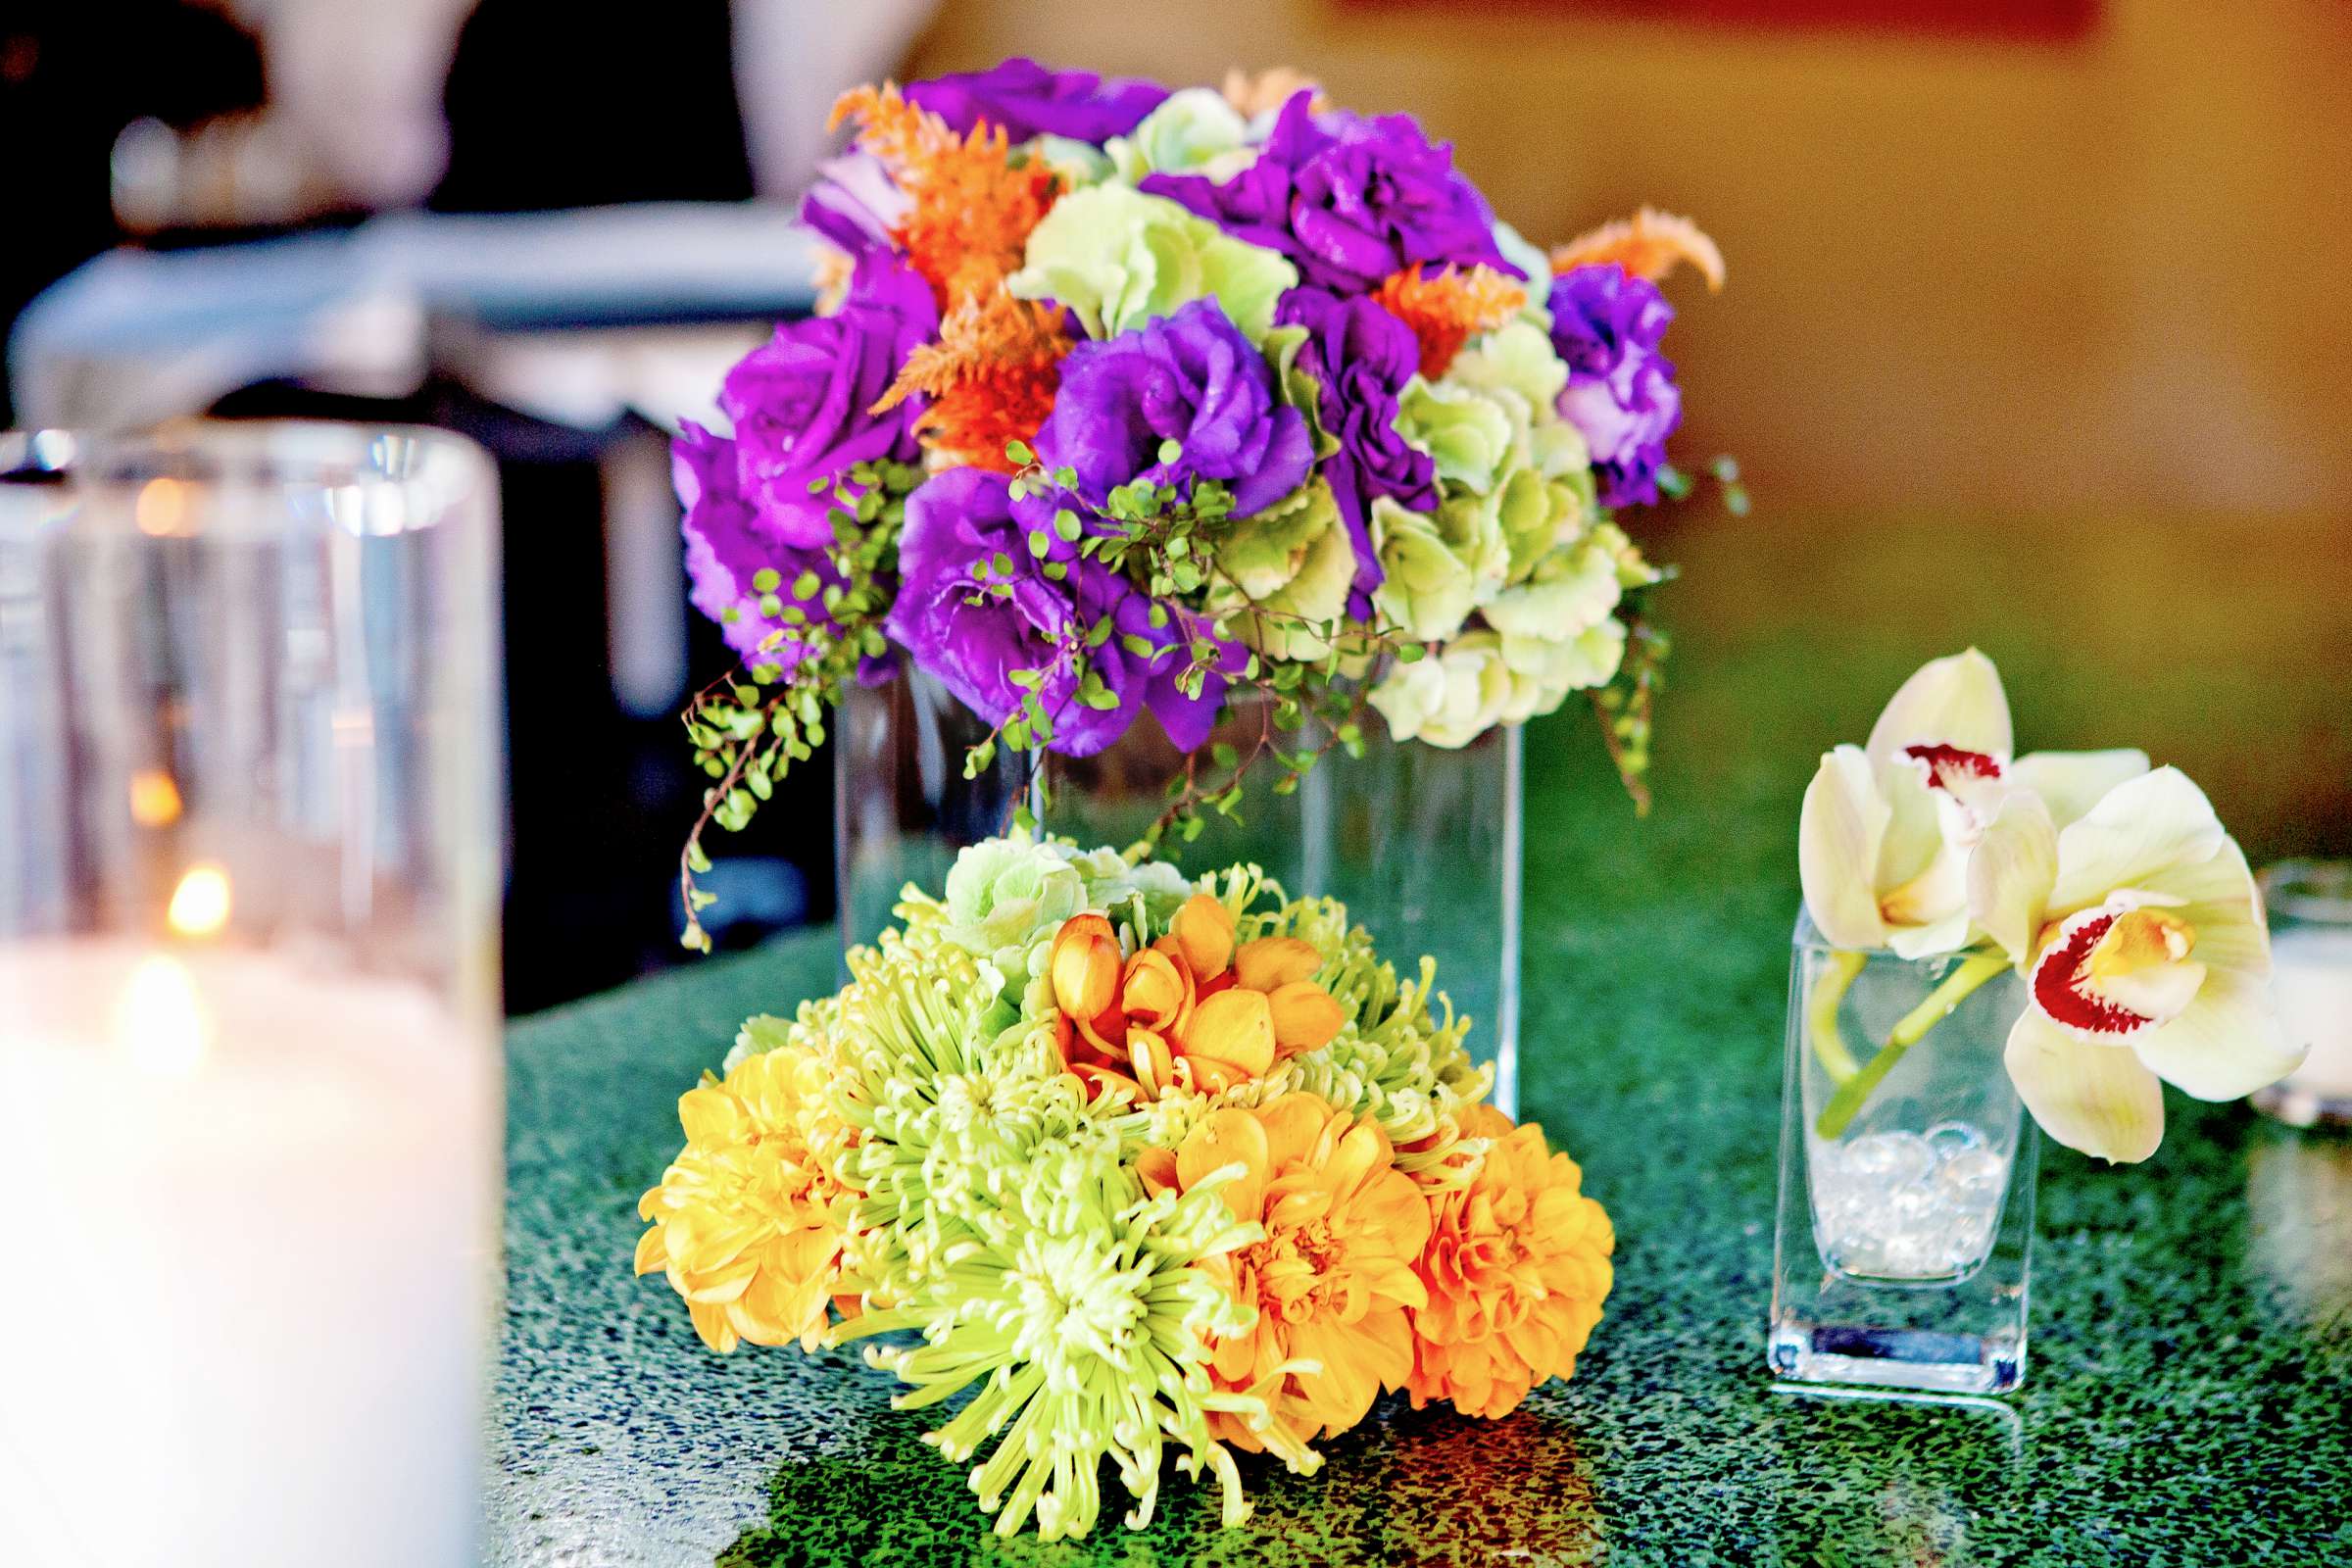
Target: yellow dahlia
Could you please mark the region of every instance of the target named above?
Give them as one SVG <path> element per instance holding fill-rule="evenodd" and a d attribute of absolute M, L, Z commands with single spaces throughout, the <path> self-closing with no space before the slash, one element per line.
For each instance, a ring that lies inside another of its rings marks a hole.
<path fill-rule="evenodd" d="M 1225 1108 L 1202 1118 L 1175 1152 L 1151 1149 L 1138 1158 L 1138 1170 L 1152 1191 L 1188 1191 L 1224 1167 L 1240 1165 L 1242 1174 L 1216 1189 L 1238 1218 L 1261 1226 L 1263 1238 L 1206 1265 L 1222 1270 L 1235 1300 L 1257 1309 L 1252 1327 L 1209 1340 L 1215 1386 L 1263 1397 L 1271 1420 L 1262 1428 L 1228 1410 L 1211 1413 L 1211 1431 L 1221 1440 L 1252 1451 L 1271 1449 L 1297 1470 L 1317 1463 L 1306 1445 L 1360 1422 L 1381 1390 L 1402 1388 L 1414 1362 L 1407 1309 L 1427 1299 L 1412 1265 L 1430 1235 L 1429 1205 L 1414 1180 L 1395 1168 L 1390 1142 L 1375 1122 L 1358 1121 L 1312 1095 L 1297 1092 L 1256 1109 Z"/>
<path fill-rule="evenodd" d="M 830 1069 L 812 1053 L 787 1046 L 744 1056 L 721 1080 L 710 1075 L 678 1102 L 687 1143 L 659 1185 L 643 1196 L 638 1213 L 652 1224 L 635 1250 L 638 1275 L 662 1270 L 688 1304 L 694 1327 L 711 1348 L 724 1354 L 743 1341 L 775 1347 L 797 1339 L 812 1350 L 826 1329 L 826 1308 L 839 1268 L 846 1191 L 833 1172 L 833 1161 L 853 1136 L 829 1105 Z"/>
<path fill-rule="evenodd" d="M 1540 1125 L 1516 1126 L 1490 1105 L 1477 1105 L 1460 1116 L 1463 1136 L 1493 1139 L 1480 1171 L 1466 1186 L 1431 1194 L 1431 1234 L 1415 1268 L 1427 1299 L 1413 1314 L 1414 1361 L 1408 1385 L 1414 1407 L 1445 1398 L 1468 1415 L 1497 1417 L 1515 1408 L 1535 1385 L 1552 1377 L 1567 1378 L 1600 1314 L 1612 1282 L 1613 1229 L 1603 1208 L 1580 1192 L 1581 1170 L 1565 1153 L 1548 1153 Z"/>

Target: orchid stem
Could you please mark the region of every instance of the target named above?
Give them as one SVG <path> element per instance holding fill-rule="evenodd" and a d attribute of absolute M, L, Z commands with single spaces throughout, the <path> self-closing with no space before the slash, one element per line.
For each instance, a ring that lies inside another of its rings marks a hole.
<path fill-rule="evenodd" d="M 1998 953 L 1972 955 L 1894 1026 L 1886 1043 L 1857 1074 L 1841 1083 L 1818 1118 L 1815 1131 L 1824 1139 L 1840 1138 L 1877 1087 L 1910 1050 L 1974 991 L 2007 967 L 2007 959 Z"/>
<path fill-rule="evenodd" d="M 1861 1070 L 1838 1028 L 1838 1016 L 1844 995 L 1867 962 L 1866 953 L 1839 949 L 1831 953 L 1826 964 L 1815 979 L 1808 1002 L 1807 1024 L 1809 1038 L 1818 1060 L 1834 1082 L 1843 1085 Z"/>

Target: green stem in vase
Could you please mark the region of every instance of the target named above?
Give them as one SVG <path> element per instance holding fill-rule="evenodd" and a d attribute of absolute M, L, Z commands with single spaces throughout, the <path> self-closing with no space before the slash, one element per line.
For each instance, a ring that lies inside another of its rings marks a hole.
<path fill-rule="evenodd" d="M 1970 994 L 2008 966 L 2008 960 L 1997 952 L 1974 955 L 1952 971 L 1924 1001 L 1895 1025 L 1886 1045 L 1858 1073 L 1842 1082 L 1817 1120 L 1816 1131 L 1823 1139 L 1835 1139 L 1842 1135 L 1878 1086 L 1915 1044 L 1957 1007 Z"/>
<path fill-rule="evenodd" d="M 1858 951 L 1835 950 L 1813 983 L 1809 999 L 1807 1017 L 1808 1036 L 1818 1060 L 1834 1082 L 1843 1085 L 1861 1070 L 1838 1031 L 1838 1014 L 1844 996 L 1867 961 L 1867 954 Z"/>

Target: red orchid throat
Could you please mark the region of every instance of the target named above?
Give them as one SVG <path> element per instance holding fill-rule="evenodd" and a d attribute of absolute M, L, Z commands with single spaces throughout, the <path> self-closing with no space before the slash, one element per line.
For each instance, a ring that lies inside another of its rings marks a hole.
<path fill-rule="evenodd" d="M 1970 779 L 1997 780 L 2003 776 L 2003 763 L 1996 756 L 1938 743 L 1922 743 L 1904 747 L 1901 755 L 1926 765 L 1931 786 L 1951 793 L 1955 793 L 1955 785 Z"/>
<path fill-rule="evenodd" d="M 2119 1041 L 2152 1025 L 2157 1020 L 2093 994 L 2087 987 L 2089 955 L 2115 922 L 2116 913 L 2102 912 L 2063 932 L 2034 964 L 2031 984 L 2034 1001 L 2053 1021 L 2083 1033 Z"/>

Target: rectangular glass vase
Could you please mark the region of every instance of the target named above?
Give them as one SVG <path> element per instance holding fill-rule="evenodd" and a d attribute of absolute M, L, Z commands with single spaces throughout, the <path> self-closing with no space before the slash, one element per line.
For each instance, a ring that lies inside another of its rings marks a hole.
<path fill-rule="evenodd" d="M 1436 959 L 1436 986 L 1456 1013 L 1472 1020 L 1465 1047 L 1494 1073 L 1494 1102 L 1516 1114 L 1522 830 L 1522 730 L 1496 727 L 1458 750 L 1394 740 L 1375 712 L 1367 712 L 1362 756 L 1331 750 L 1287 796 L 1274 794 L 1275 767 L 1252 774 L 1235 817 L 1209 813 L 1197 840 L 1166 839 L 1160 853 L 1194 874 L 1243 861 L 1256 863 L 1294 896 L 1338 898 L 1405 978 L 1415 977 L 1421 955 Z M 892 921 L 891 907 L 908 880 L 936 890 L 961 847 L 1007 829 L 1024 803 L 1046 830 L 1089 846 L 1129 847 L 1165 809 L 1189 760 L 1147 714 L 1105 751 L 1086 759 L 999 749 L 991 765 L 967 780 L 962 759 L 990 727 L 920 670 L 852 692 L 836 721 L 836 859 L 845 944 L 867 942 Z M 1269 731 L 1265 704 L 1239 700 L 1224 711 L 1204 753 L 1226 746 L 1245 757 L 1267 738 L 1295 751 L 1295 739 Z M 1213 776 L 1223 770 L 1199 752 L 1191 761 Z"/>
<path fill-rule="evenodd" d="M 1960 955 L 1919 959 L 1833 949 L 1800 915 L 1791 961 L 1769 1364 L 1780 1378 L 1798 1383 L 1947 1394 L 1999 1395 L 2016 1389 L 2024 1379 L 2038 1133 L 2012 1087 L 2002 1058 L 2008 1034 L 2026 1002 L 2015 973 Z"/>

